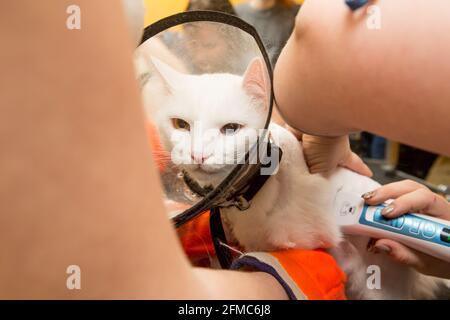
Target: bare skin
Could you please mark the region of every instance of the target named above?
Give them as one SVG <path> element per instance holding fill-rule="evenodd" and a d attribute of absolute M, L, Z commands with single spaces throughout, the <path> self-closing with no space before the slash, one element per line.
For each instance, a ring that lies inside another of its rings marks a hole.
<path fill-rule="evenodd" d="M 68 31 L 65 26 L 67 1 L 3 1 L 0 5 L 0 37 L 2 41 L 2 72 L 0 76 L 0 142 L 2 154 L 0 161 L 0 261 L 4 262 L 0 269 L 0 298 L 113 298 L 162 298 L 189 298 L 281 299 L 287 296 L 275 278 L 263 273 L 214 271 L 192 268 L 183 253 L 163 206 L 159 180 L 146 139 L 143 113 L 131 63 L 132 45 L 127 33 L 119 1 L 97 1 L 81 0 L 77 3 L 82 9 L 82 30 Z M 81 266 L 82 290 L 66 289 L 66 268 L 73 264 Z M 104 7 L 108 7 L 108 14 L 104 14 Z"/>
<path fill-rule="evenodd" d="M 367 16 L 364 8 L 353 14 L 341 1 L 311 0 L 305 2 L 298 16 L 295 30 L 279 59 L 275 72 L 275 92 L 281 113 L 290 126 L 310 134 L 328 136 L 342 136 L 354 131 L 365 130 L 404 143 L 446 155 L 450 155 L 450 128 L 449 124 L 450 114 L 450 64 L 446 58 L 450 55 L 450 39 L 448 15 L 450 4 L 447 0 L 437 0 L 432 3 L 420 0 L 378 0 L 375 4 L 381 8 L 381 30 L 371 30 L 366 27 Z"/>

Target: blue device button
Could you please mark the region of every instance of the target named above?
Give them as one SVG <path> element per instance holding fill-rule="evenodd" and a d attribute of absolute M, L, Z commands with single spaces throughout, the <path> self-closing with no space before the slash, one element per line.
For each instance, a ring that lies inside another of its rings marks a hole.
<path fill-rule="evenodd" d="M 384 218 L 381 213 L 382 208 L 377 208 L 374 213 L 374 221 L 382 224 L 389 225 L 389 220 L 384 219 Z"/>
<path fill-rule="evenodd" d="M 436 228 L 434 224 L 433 223 L 425 222 L 423 228 L 422 232 L 424 237 L 428 238 L 432 238 L 435 234 L 436 232 Z"/>
<path fill-rule="evenodd" d="M 420 230 L 421 222 L 421 221 L 412 216 L 407 218 L 408 219 L 409 231 L 410 233 L 418 235 Z"/>
<path fill-rule="evenodd" d="M 383 208 L 384 207 L 379 207 L 374 213 L 374 221 L 379 223 L 382 224 L 389 226 L 393 228 L 400 229 L 402 228 L 405 222 L 405 218 L 404 217 L 400 217 L 395 219 L 387 219 L 382 216 L 381 211 Z"/>
<path fill-rule="evenodd" d="M 402 228 L 405 222 L 405 218 L 403 216 L 392 220 L 391 219 L 392 223 L 392 226 L 397 228 L 400 229 Z"/>

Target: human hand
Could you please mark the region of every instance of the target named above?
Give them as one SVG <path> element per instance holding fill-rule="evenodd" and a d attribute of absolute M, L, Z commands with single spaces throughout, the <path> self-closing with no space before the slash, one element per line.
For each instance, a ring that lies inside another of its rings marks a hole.
<path fill-rule="evenodd" d="M 397 182 L 385 185 L 376 190 L 364 194 L 363 197 L 368 205 L 376 205 L 391 199 L 395 200 L 382 210 L 383 217 L 391 219 L 395 218 L 407 213 L 418 213 L 425 214 L 442 219 L 450 221 L 450 203 L 442 197 L 434 193 L 424 186 L 413 181 L 407 180 Z M 450 278 L 450 264 L 446 262 L 409 248 L 395 241 L 387 239 L 373 240 L 368 247 L 369 251 L 377 253 L 384 253 L 388 255 L 398 262 L 412 267 L 424 274 L 446 278 Z"/>
<path fill-rule="evenodd" d="M 302 138 L 304 155 L 311 174 L 320 173 L 327 174 L 339 166 L 341 166 L 368 177 L 372 176 L 372 172 L 369 167 L 365 164 L 360 157 L 353 152 L 351 150 L 348 136 L 335 137 L 322 137 L 303 134 Z"/>

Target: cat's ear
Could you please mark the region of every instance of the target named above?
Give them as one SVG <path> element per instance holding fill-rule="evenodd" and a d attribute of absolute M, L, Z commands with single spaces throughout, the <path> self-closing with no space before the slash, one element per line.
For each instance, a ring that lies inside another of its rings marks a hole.
<path fill-rule="evenodd" d="M 267 72 L 265 64 L 261 58 L 255 58 L 250 64 L 245 73 L 243 79 L 243 87 L 245 92 L 250 96 L 264 103 L 264 108 L 268 108 L 269 102 L 269 92 L 270 88 L 269 85 L 270 81 L 269 81 Z"/>
<path fill-rule="evenodd" d="M 183 74 L 179 72 L 167 64 L 158 59 L 154 57 L 151 57 L 151 61 L 154 67 L 155 78 L 156 76 L 163 83 L 164 87 L 168 94 L 172 94 L 174 89 L 179 86 L 182 81 Z"/>

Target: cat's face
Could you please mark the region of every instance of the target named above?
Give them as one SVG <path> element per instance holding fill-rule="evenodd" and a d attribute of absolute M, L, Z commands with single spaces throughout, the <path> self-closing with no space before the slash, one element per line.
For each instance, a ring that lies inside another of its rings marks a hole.
<path fill-rule="evenodd" d="M 261 59 L 255 59 L 242 77 L 229 74 L 186 75 L 176 71 L 160 61 L 153 59 L 159 75 L 144 88 L 144 96 L 147 104 L 151 105 L 151 111 L 153 119 L 156 123 L 163 143 L 167 151 L 171 152 L 171 161 L 186 171 L 201 184 L 210 184 L 217 185 L 244 156 L 251 146 L 255 143 L 260 131 L 264 126 L 268 111 L 269 103 L 269 86 L 265 66 Z"/>

